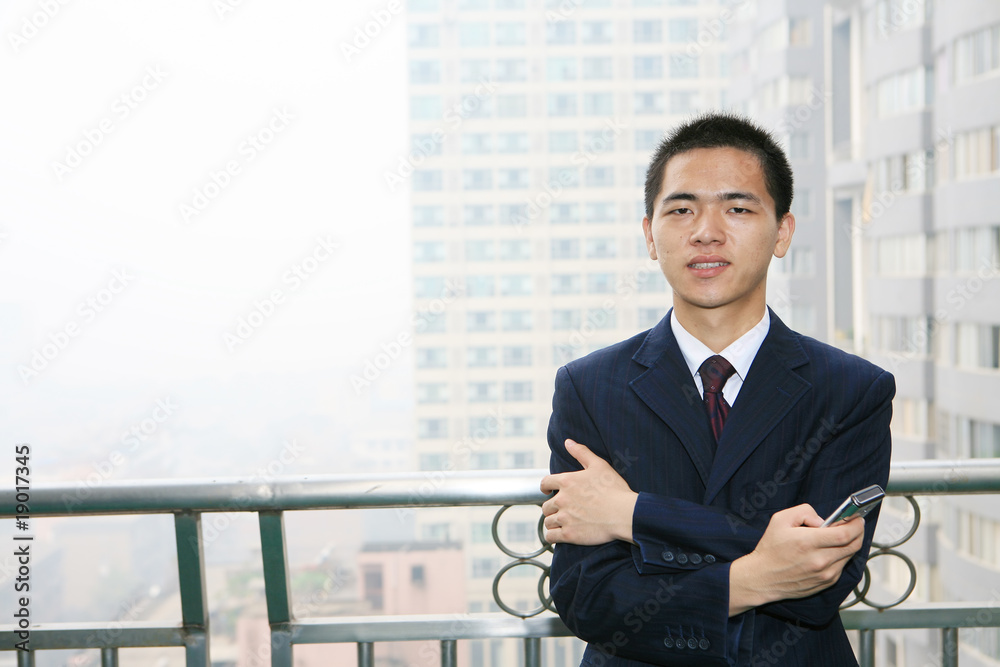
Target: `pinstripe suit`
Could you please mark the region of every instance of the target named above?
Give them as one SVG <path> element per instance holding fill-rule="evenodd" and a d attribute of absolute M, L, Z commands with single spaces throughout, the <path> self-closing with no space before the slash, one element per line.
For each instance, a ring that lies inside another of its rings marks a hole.
<path fill-rule="evenodd" d="M 821 515 L 829 514 L 850 493 L 871 484 L 886 484 L 889 469 L 891 400 L 895 392 L 893 376 L 865 361 L 790 330 L 772 312 L 770 330 L 755 358 L 721 436 L 714 462 L 710 460 L 710 432 L 700 395 L 679 350 L 667 316 L 652 330 L 568 364 L 558 371 L 548 436 L 553 474 L 581 469 L 562 444 L 572 437 L 609 461 L 639 495 L 633 517 L 633 544 L 617 541 L 598 546 L 557 545 L 552 565 L 550 588 L 561 617 L 574 633 L 589 642 L 583 666 L 706 665 L 839 667 L 857 664 L 838 616 L 838 607 L 861 578 L 877 518 L 874 512 L 867 520 L 864 545 L 846 567 L 837 584 L 805 599 L 780 601 L 728 618 L 729 563 L 754 549 L 773 512 L 807 502 Z"/>

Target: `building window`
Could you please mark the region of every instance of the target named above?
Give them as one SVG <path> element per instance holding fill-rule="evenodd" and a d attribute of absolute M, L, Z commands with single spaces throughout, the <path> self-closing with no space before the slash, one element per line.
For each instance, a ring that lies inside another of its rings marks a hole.
<path fill-rule="evenodd" d="M 507 346 L 503 348 L 503 366 L 516 367 L 530 366 L 532 363 L 532 348 L 529 346 Z"/>
<path fill-rule="evenodd" d="M 648 329 L 658 324 L 663 315 L 662 309 L 657 308 L 638 308 L 638 326 L 642 329 Z"/>
<path fill-rule="evenodd" d="M 522 22 L 499 22 L 495 24 L 495 37 L 497 46 L 522 46 L 526 44 L 526 24 Z"/>
<path fill-rule="evenodd" d="M 416 399 L 418 404 L 426 404 L 447 403 L 449 400 L 449 392 L 447 383 L 418 383 L 416 389 Z"/>
<path fill-rule="evenodd" d="M 613 32 L 613 23 L 610 21 L 585 21 L 581 23 L 581 41 L 585 44 L 603 44 L 612 43 L 614 39 Z"/>
<path fill-rule="evenodd" d="M 466 296 L 474 298 L 477 297 L 492 297 L 495 293 L 494 276 L 490 275 L 468 275 L 465 280 Z"/>
<path fill-rule="evenodd" d="M 659 54 L 654 56 L 635 56 L 633 66 L 633 75 L 635 79 L 660 79 L 663 75 L 663 59 Z"/>
<path fill-rule="evenodd" d="M 486 190 L 493 188 L 492 179 L 492 169 L 464 169 L 462 172 L 463 190 Z"/>
<path fill-rule="evenodd" d="M 698 24 L 697 19 L 689 18 L 679 18 L 668 20 L 668 38 L 671 43 L 676 44 L 680 44 L 688 42 L 693 42 L 697 40 Z"/>
<path fill-rule="evenodd" d="M 493 225 L 495 221 L 494 216 L 495 211 L 493 205 L 465 205 L 463 208 L 463 223 L 468 226 L 486 226 Z"/>
<path fill-rule="evenodd" d="M 410 582 L 416 587 L 422 587 L 426 586 L 425 569 L 423 565 L 412 565 L 410 572 Z"/>
<path fill-rule="evenodd" d="M 438 191 L 442 190 L 443 182 L 442 170 L 417 170 L 412 174 L 413 191 Z"/>
<path fill-rule="evenodd" d="M 582 78 L 585 80 L 611 80 L 613 77 L 613 60 L 609 57 L 584 57 L 582 60 Z"/>
<path fill-rule="evenodd" d="M 587 116 L 608 116 L 612 115 L 614 106 L 612 93 L 608 92 L 603 92 L 599 93 L 583 93 L 583 114 Z"/>
<path fill-rule="evenodd" d="M 532 401 L 532 383 L 529 381 L 506 381 L 504 384 L 504 400 L 515 402 Z"/>
<path fill-rule="evenodd" d="M 651 130 L 636 130 L 634 136 L 634 146 L 635 150 L 644 151 L 652 151 L 657 147 L 663 137 L 663 131 L 655 129 Z"/>
<path fill-rule="evenodd" d="M 578 150 L 578 133 L 575 131 L 557 131 L 549 133 L 549 152 L 554 153 L 563 153 L 574 152 Z"/>
<path fill-rule="evenodd" d="M 584 218 L 587 223 L 609 223 L 615 221 L 616 213 L 614 202 L 586 202 L 584 212 L 585 210 Z"/>
<path fill-rule="evenodd" d="M 414 261 L 417 263 L 442 262 L 446 259 L 446 247 L 444 242 L 436 241 L 428 241 L 424 242 L 414 242 Z"/>
<path fill-rule="evenodd" d="M 497 116 L 500 118 L 521 118 L 527 116 L 527 99 L 525 95 L 499 95 L 497 98 Z"/>
<path fill-rule="evenodd" d="M 665 110 L 664 95 L 662 92 L 635 92 L 633 99 L 634 114 L 663 114 Z"/>
<path fill-rule="evenodd" d="M 662 21 L 658 20 L 636 20 L 633 24 L 633 41 L 636 43 L 661 43 L 663 38 Z"/>
<path fill-rule="evenodd" d="M 409 26 L 409 48 L 434 48 L 440 46 L 440 33 L 439 26 L 435 24 L 411 24 Z"/>
<path fill-rule="evenodd" d="M 494 312 L 490 311 L 470 311 L 466 313 L 467 331 L 472 333 L 496 331 L 496 317 Z"/>
<path fill-rule="evenodd" d="M 551 167 L 549 171 L 549 183 L 559 185 L 566 188 L 574 188 L 579 187 L 580 175 L 580 170 L 575 167 Z"/>
<path fill-rule="evenodd" d="M 587 187 L 614 187 L 614 168 L 609 166 L 593 166 L 585 168 L 585 173 L 584 182 Z"/>
<path fill-rule="evenodd" d="M 578 223 L 581 217 L 580 206 L 578 203 L 560 203 L 549 206 L 549 219 L 552 224 L 569 224 Z"/>
<path fill-rule="evenodd" d="M 582 320 L 580 309 L 554 309 L 552 312 L 552 330 L 572 330 L 577 329 L 581 326 Z"/>
<path fill-rule="evenodd" d="M 524 153 L 528 152 L 529 147 L 528 134 L 521 132 L 502 132 L 497 134 L 497 153 L 506 154 Z"/>
<path fill-rule="evenodd" d="M 530 331 L 533 327 L 533 313 L 529 310 L 508 310 L 501 313 L 501 322 L 503 331 Z"/>
<path fill-rule="evenodd" d="M 529 173 L 528 169 L 498 169 L 498 185 L 499 189 L 526 189 L 529 185 Z"/>
<path fill-rule="evenodd" d="M 444 225 L 444 206 L 415 206 L 413 209 L 413 224 L 417 227 L 431 227 Z"/>
<path fill-rule="evenodd" d="M 447 365 L 447 352 L 446 348 L 417 348 L 416 353 L 416 362 L 417 368 L 445 368 Z"/>
<path fill-rule="evenodd" d="M 576 41 L 576 26 L 575 22 L 566 20 L 567 21 L 552 21 L 546 22 L 546 43 L 552 45 L 563 45 L 574 44 Z"/>
<path fill-rule="evenodd" d="M 423 439 L 438 439 L 447 437 L 447 420 L 443 418 L 433 418 L 429 419 L 417 419 L 417 437 Z"/>
<path fill-rule="evenodd" d="M 548 96 L 548 115 L 557 117 L 572 116 L 577 115 L 577 97 L 576 93 L 550 93 Z"/>
<path fill-rule="evenodd" d="M 498 59 L 496 62 L 496 80 L 500 82 L 514 82 L 527 80 L 527 61 L 524 59 Z"/>
<path fill-rule="evenodd" d="M 581 280 L 579 275 L 565 274 L 555 274 L 551 276 L 551 292 L 553 295 L 576 294 L 580 293 L 581 289 Z"/>
<path fill-rule="evenodd" d="M 933 97 L 933 69 L 921 66 L 885 77 L 876 84 L 876 106 L 878 118 L 882 118 L 922 110 L 929 104 Z"/>
<path fill-rule="evenodd" d="M 489 60 L 485 59 L 463 59 L 459 61 L 459 77 L 460 81 L 466 83 L 476 82 L 489 79 Z"/>
<path fill-rule="evenodd" d="M 571 238 L 567 239 L 551 239 L 551 253 L 552 259 L 576 259 L 580 257 L 580 243 L 579 239 Z"/>
<path fill-rule="evenodd" d="M 492 136 L 488 133 L 464 133 L 461 137 L 461 149 L 463 154 L 488 154 L 492 152 Z"/>
<path fill-rule="evenodd" d="M 505 275 L 500 277 L 500 292 L 501 296 L 530 296 L 533 291 L 533 277 L 530 275 Z"/>
<path fill-rule="evenodd" d="M 383 576 L 381 565 L 371 565 L 365 564 L 363 568 L 364 596 L 365 600 L 373 611 L 382 611 L 384 599 Z"/>
<path fill-rule="evenodd" d="M 699 74 L 699 59 L 695 58 L 672 58 L 670 61 L 670 76 L 672 79 L 691 78 L 697 78 Z"/>
<path fill-rule="evenodd" d="M 959 84 L 983 75 L 1000 70 L 1000 23 L 977 31 L 956 40 L 954 48 L 955 66 L 955 82 Z"/>
<path fill-rule="evenodd" d="M 497 364 L 497 349 L 494 347 L 469 347 L 467 350 L 467 366 L 472 367 L 495 367 Z"/>
<path fill-rule="evenodd" d="M 598 131 L 584 131 L 584 144 L 585 150 L 591 153 L 600 153 L 613 152 L 615 140 L 613 135 L 609 135 L 605 130 Z"/>
<path fill-rule="evenodd" d="M 495 243 L 491 240 L 470 240 L 465 242 L 465 256 L 467 261 L 492 261 L 495 257 Z"/>
<path fill-rule="evenodd" d="M 469 403 L 482 402 L 493 402 L 497 400 L 498 396 L 497 382 L 472 382 L 468 383 L 467 392 L 467 399 Z"/>
<path fill-rule="evenodd" d="M 488 416 L 482 416 L 480 417 L 471 417 L 468 422 L 469 428 L 469 437 L 480 440 L 498 435 L 499 431 L 499 422 L 496 417 Z"/>
<path fill-rule="evenodd" d="M 614 292 L 615 286 L 615 273 L 592 273 L 587 275 L 587 289 L 588 293 L 603 294 Z"/>
<path fill-rule="evenodd" d="M 531 259 L 531 241 L 524 239 L 518 240 L 500 240 L 499 258 L 503 261 L 523 261 Z"/>
<path fill-rule="evenodd" d="M 607 259 L 617 257 L 616 246 L 616 239 L 610 238 L 599 237 L 586 239 L 586 257 L 589 259 Z"/>
<path fill-rule="evenodd" d="M 414 290 L 416 298 L 421 299 L 437 298 L 441 296 L 445 293 L 446 285 L 446 281 L 444 277 L 436 276 L 421 276 L 414 279 Z"/>
<path fill-rule="evenodd" d="M 548 81 L 574 81 L 578 78 L 577 65 L 577 59 L 574 57 L 556 57 L 546 59 L 546 77 Z"/>
<path fill-rule="evenodd" d="M 478 22 L 476 23 L 463 23 L 458 26 L 458 32 L 459 46 L 464 47 L 485 47 L 489 45 L 490 41 L 490 24 L 485 22 Z"/>
<path fill-rule="evenodd" d="M 502 204 L 500 207 L 500 224 L 518 226 L 529 224 L 531 221 L 528 216 L 527 208 L 525 204 Z"/>
<path fill-rule="evenodd" d="M 495 558 L 474 558 L 472 561 L 472 578 L 482 579 L 495 577 L 494 576 L 499 567 L 499 559 Z M 503 664 L 500 662 L 493 662 L 490 664 L 498 665 Z"/>
<path fill-rule="evenodd" d="M 412 60 L 410 63 L 410 83 L 415 84 L 432 84 L 439 83 L 441 71 L 440 62 L 435 60 Z"/>

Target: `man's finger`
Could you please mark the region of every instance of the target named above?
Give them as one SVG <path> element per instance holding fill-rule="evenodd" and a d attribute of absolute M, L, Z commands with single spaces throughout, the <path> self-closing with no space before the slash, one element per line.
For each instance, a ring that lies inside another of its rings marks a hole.
<path fill-rule="evenodd" d="M 576 442 L 571 439 L 566 439 L 565 444 L 567 452 L 582 465 L 584 469 L 588 469 L 590 466 L 604 460 L 595 454 L 586 446 Z"/>
<path fill-rule="evenodd" d="M 546 476 L 541 480 L 540 489 L 543 493 L 551 493 L 559 490 L 560 487 L 558 474 L 554 475 L 551 474 Z"/>

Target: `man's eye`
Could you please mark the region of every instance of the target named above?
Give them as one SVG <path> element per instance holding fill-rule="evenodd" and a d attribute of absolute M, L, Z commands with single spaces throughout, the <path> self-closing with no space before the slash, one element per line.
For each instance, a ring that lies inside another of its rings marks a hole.
<path fill-rule="evenodd" d="M 748 209 L 740 207 L 734 207 L 730 209 L 730 211 L 739 214 L 748 213 L 753 212 Z"/>
<path fill-rule="evenodd" d="M 668 211 L 668 215 L 679 214 L 686 214 L 691 212 L 691 210 L 687 208 L 679 208 Z"/>

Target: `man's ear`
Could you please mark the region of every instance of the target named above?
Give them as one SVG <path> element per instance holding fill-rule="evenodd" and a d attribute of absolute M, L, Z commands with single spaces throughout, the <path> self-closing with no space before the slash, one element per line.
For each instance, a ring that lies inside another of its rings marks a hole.
<path fill-rule="evenodd" d="M 790 212 L 784 215 L 779 224 L 778 230 L 778 234 L 773 253 L 775 257 L 782 258 L 787 252 L 793 236 L 796 222 L 793 214 Z"/>
<path fill-rule="evenodd" d="M 646 246 L 650 259 L 657 260 L 657 257 L 652 235 L 651 224 L 648 217 L 644 217 L 642 222 L 644 237 L 645 235 Z"/>

